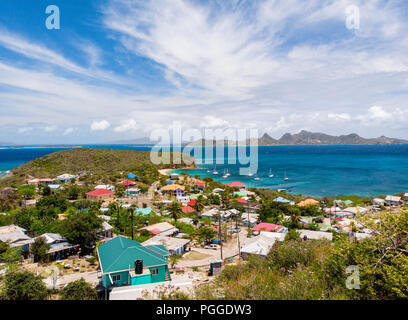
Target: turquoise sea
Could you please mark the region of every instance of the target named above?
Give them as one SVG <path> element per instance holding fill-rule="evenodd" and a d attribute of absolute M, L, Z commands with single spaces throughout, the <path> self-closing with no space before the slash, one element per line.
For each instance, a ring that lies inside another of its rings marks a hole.
<path fill-rule="evenodd" d="M 262 146 L 258 148 L 258 172 L 251 177 L 239 175 L 240 164 L 217 164 L 218 175 L 213 175 L 214 164 L 198 165 L 198 169 L 190 170 L 178 170 L 174 172 L 185 172 L 203 177 L 209 176 L 221 182 L 241 181 L 250 187 L 260 187 L 276 189 L 281 188 L 286 189 L 290 192 L 314 196 L 333 196 L 350 195 L 373 196 L 381 194 L 394 194 L 400 192 L 408 192 L 408 145 L 321 145 L 317 146 Z M 65 148 L 48 147 L 44 148 L 14 148 L 0 147 L 0 175 L 4 175 L 7 171 L 25 162 Z M 116 145 L 83 145 L 83 147 L 98 148 L 107 148 L 133 150 L 149 150 L 150 146 Z M 222 179 L 225 170 L 229 171 L 230 175 L 227 179 Z M 268 176 L 270 169 L 275 176 L 271 179 Z M 226 163 L 228 153 L 225 148 L 224 162 Z M 283 179 L 285 172 L 289 180 L 285 182 Z"/>

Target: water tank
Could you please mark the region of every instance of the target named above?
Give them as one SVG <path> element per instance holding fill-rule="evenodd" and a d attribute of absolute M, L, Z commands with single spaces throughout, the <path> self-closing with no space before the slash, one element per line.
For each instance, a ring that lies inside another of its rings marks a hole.
<path fill-rule="evenodd" d="M 135 274 L 142 274 L 143 272 L 143 260 L 139 259 L 137 260 L 135 260 Z"/>

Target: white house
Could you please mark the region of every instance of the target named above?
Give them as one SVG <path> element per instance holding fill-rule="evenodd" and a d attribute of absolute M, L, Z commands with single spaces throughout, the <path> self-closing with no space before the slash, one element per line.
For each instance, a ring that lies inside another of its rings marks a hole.
<path fill-rule="evenodd" d="M 99 185 L 95 186 L 94 190 L 95 188 L 95 190 L 99 189 L 103 189 L 113 191 L 114 193 L 115 189 L 115 186 L 109 185 L 109 184 L 107 185 Z"/>
<path fill-rule="evenodd" d="M 393 196 L 389 195 L 387 196 L 386 196 L 385 200 L 385 204 L 389 206 L 397 206 L 401 204 L 401 197 Z"/>
<path fill-rule="evenodd" d="M 283 241 L 285 237 L 284 233 L 271 232 L 267 232 L 261 231 L 259 235 L 254 237 L 248 238 L 245 242 L 241 248 L 241 257 L 246 260 L 250 256 L 257 256 L 263 258 L 267 256 L 276 241 Z"/>
<path fill-rule="evenodd" d="M 185 252 L 187 244 L 192 240 L 189 239 L 177 238 L 157 235 L 149 239 L 142 243 L 144 245 L 142 246 L 153 245 L 164 245 L 171 255 L 177 254 L 181 254 Z"/>
<path fill-rule="evenodd" d="M 296 231 L 300 233 L 300 237 L 305 240 L 309 240 L 311 239 L 318 240 L 322 240 L 324 239 L 332 241 L 333 240 L 333 236 L 331 232 L 327 232 L 308 230 L 302 230 L 304 229 Z"/>
<path fill-rule="evenodd" d="M 187 205 L 190 201 L 191 200 L 189 196 L 177 196 L 176 198 L 178 202 L 179 202 L 183 205 Z"/>
<path fill-rule="evenodd" d="M 385 205 L 385 201 L 384 199 L 376 198 L 374 199 L 373 200 L 373 205 L 379 206 L 383 206 Z"/>
<path fill-rule="evenodd" d="M 75 175 L 68 174 L 64 174 L 59 176 L 55 179 L 61 182 L 66 184 L 70 182 L 72 178 L 73 179 L 77 178 L 76 177 Z"/>

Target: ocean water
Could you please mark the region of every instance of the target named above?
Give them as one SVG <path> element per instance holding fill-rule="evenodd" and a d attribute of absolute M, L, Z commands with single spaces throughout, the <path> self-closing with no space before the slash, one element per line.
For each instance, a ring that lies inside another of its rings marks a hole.
<path fill-rule="evenodd" d="M 263 146 L 258 148 L 258 172 L 251 177 L 239 175 L 239 169 L 248 165 L 228 164 L 228 150 L 224 147 L 224 155 L 219 156 L 217 162 L 222 162 L 226 164 L 217 164 L 218 175 L 213 175 L 214 164 L 199 164 L 197 169 L 187 170 L 174 170 L 174 172 L 185 172 L 202 177 L 210 176 L 216 180 L 227 183 L 234 181 L 244 182 L 248 187 L 259 187 L 275 189 L 283 188 L 294 194 L 300 193 L 312 196 L 335 196 L 348 195 L 375 196 L 381 194 L 394 194 L 400 192 L 408 192 L 408 145 L 321 145 L 317 146 Z M 48 147 L 50 148 L 0 148 L 0 175 L 23 163 L 65 148 Z M 98 148 L 107 148 L 131 150 L 149 150 L 150 146 L 114 145 L 83 145 L 83 147 Z M 231 174 L 228 178 L 222 179 L 225 169 Z M 271 179 L 268 176 L 270 169 L 275 176 Z M 289 180 L 284 182 L 285 171 Z M 203 160 L 205 160 L 205 152 L 203 152 Z M 214 149 L 214 159 L 217 153 Z"/>

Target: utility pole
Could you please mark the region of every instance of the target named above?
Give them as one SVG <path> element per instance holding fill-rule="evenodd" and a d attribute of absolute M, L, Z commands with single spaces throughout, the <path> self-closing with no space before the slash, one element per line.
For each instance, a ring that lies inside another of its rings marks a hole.
<path fill-rule="evenodd" d="M 129 211 L 130 211 L 131 221 L 132 228 L 131 231 L 131 235 L 133 241 L 134 239 L 134 227 L 133 212 L 133 208 L 130 208 Z"/>

